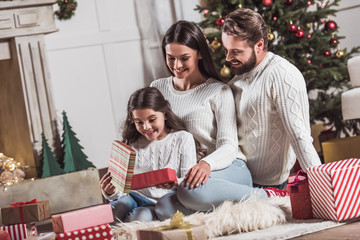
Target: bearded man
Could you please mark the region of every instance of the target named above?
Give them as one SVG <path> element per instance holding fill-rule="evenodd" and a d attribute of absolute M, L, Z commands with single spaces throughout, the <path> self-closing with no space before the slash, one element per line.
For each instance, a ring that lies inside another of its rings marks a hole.
<path fill-rule="evenodd" d="M 229 83 L 234 95 L 237 115 L 239 152 L 244 153 L 247 159 L 247 165 L 253 177 L 254 187 L 275 187 L 281 189 L 285 187 L 289 174 L 297 159 L 304 172 L 309 167 L 321 164 L 319 157 L 313 145 L 310 129 L 308 96 L 305 81 L 300 71 L 293 65 L 285 59 L 273 53 L 268 51 L 268 28 L 261 15 L 249 9 L 240 8 L 230 13 L 226 18 L 222 28 L 222 42 L 225 49 L 226 59 L 231 65 L 231 69 L 235 76 Z"/>

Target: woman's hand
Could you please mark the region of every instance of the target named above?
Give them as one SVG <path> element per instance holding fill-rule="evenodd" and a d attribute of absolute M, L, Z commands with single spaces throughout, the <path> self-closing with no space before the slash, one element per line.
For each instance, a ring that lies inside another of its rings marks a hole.
<path fill-rule="evenodd" d="M 184 181 L 186 182 L 186 186 L 189 186 L 189 188 L 198 187 L 201 185 L 199 184 L 204 184 L 208 181 L 210 174 L 210 166 L 207 162 L 203 161 L 200 161 L 200 162 L 191 168 L 186 175 Z"/>
<path fill-rule="evenodd" d="M 101 178 L 100 182 L 100 186 L 103 191 L 108 195 L 110 196 L 114 194 L 116 190 L 115 186 L 111 183 L 111 179 L 112 179 L 110 172 L 108 172 Z"/>

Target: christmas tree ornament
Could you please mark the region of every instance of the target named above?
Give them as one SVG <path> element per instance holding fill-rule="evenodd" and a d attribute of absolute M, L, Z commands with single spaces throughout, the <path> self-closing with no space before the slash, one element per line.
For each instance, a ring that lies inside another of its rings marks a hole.
<path fill-rule="evenodd" d="M 293 21 L 290 21 L 290 25 L 288 27 L 288 31 L 296 33 L 298 30 L 298 29 L 296 25 L 291 22 Z"/>
<path fill-rule="evenodd" d="M 332 51 L 326 50 L 323 55 L 326 57 L 330 57 L 332 55 L 331 52 Z"/>
<path fill-rule="evenodd" d="M 329 44 L 332 45 L 337 45 L 339 43 L 338 39 L 335 38 L 334 34 L 333 34 L 331 39 L 329 40 Z"/>
<path fill-rule="evenodd" d="M 309 40 L 312 36 L 311 34 L 308 34 L 307 38 L 308 37 Z"/>
<path fill-rule="evenodd" d="M 290 5 L 293 4 L 293 0 L 286 0 L 286 4 Z"/>
<path fill-rule="evenodd" d="M 273 19 L 275 22 L 277 20 L 277 16 L 274 16 Z"/>
<path fill-rule="evenodd" d="M 213 41 L 211 42 L 211 46 L 215 52 L 216 51 L 221 47 L 221 44 L 216 37 L 215 37 Z"/>
<path fill-rule="evenodd" d="M 312 1 L 307 1 L 307 5 L 311 5 L 312 3 Z"/>
<path fill-rule="evenodd" d="M 273 41 L 275 39 L 275 35 L 269 30 L 268 35 L 268 39 L 269 41 Z"/>
<path fill-rule="evenodd" d="M 303 38 L 305 33 L 304 30 L 303 30 L 299 28 L 296 33 L 296 35 L 295 33 L 296 37 L 300 39 Z"/>
<path fill-rule="evenodd" d="M 335 21 L 329 20 L 331 21 L 327 21 L 325 24 L 325 30 L 332 31 L 336 30 L 337 29 L 337 25 Z"/>
<path fill-rule="evenodd" d="M 336 57 L 338 58 L 342 58 L 345 54 L 345 52 L 343 50 L 339 49 L 336 51 Z"/>
<path fill-rule="evenodd" d="M 273 2 L 271 1 L 273 0 L 262 0 L 262 1 L 263 6 L 267 6 L 265 7 L 270 6 L 271 6 Z"/>
<path fill-rule="evenodd" d="M 219 17 L 216 22 L 216 24 L 220 27 L 223 25 L 225 20 L 221 17 Z"/>
<path fill-rule="evenodd" d="M 208 9 L 204 9 L 204 14 L 208 14 L 209 10 Z"/>
<path fill-rule="evenodd" d="M 223 77 L 227 78 L 231 76 L 231 70 L 225 65 L 223 65 L 222 69 L 220 71 L 220 75 Z"/>
<path fill-rule="evenodd" d="M 306 26 L 309 30 L 310 29 L 312 28 L 312 23 L 307 23 Z"/>

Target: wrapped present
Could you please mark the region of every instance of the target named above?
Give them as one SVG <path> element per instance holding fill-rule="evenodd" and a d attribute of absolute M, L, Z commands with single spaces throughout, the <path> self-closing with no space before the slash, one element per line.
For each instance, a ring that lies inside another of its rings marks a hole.
<path fill-rule="evenodd" d="M 325 164 L 308 168 L 307 171 L 309 179 L 309 185 L 313 214 L 315 218 L 319 218 L 336 221 L 341 221 L 358 217 L 360 216 L 360 159 L 351 158 L 353 159 L 348 159 Z"/>
<path fill-rule="evenodd" d="M 91 227 L 99 225 L 106 224 L 113 222 L 113 216 L 112 209 L 110 204 L 104 204 L 72 211 L 60 214 L 52 215 L 52 221 L 53 231 L 56 233 L 65 233 L 77 230 Z"/>
<path fill-rule="evenodd" d="M 14 202 L 9 206 L 1 208 L 2 224 L 6 225 L 35 222 L 46 219 L 50 217 L 50 210 L 49 201 L 39 201 L 36 199 L 26 202 Z"/>
<path fill-rule="evenodd" d="M 103 224 L 103 225 L 94 226 L 89 228 L 82 229 L 65 233 L 57 233 L 56 236 L 56 240 L 71 240 L 75 239 L 88 240 L 112 240 L 114 239 L 111 227 L 107 224 Z"/>
<path fill-rule="evenodd" d="M 12 224 L 14 225 L 0 226 L 0 230 L 2 230 L 8 232 L 11 238 L 11 240 L 21 240 L 26 239 L 30 236 L 29 235 L 26 224 Z"/>
<path fill-rule="evenodd" d="M 137 230 L 137 240 L 165 240 L 169 239 L 174 240 L 203 240 L 207 239 L 207 235 L 206 235 L 204 226 L 196 225 L 192 225 L 187 222 L 183 222 L 183 213 L 179 212 L 175 213 L 170 222 L 170 225 L 161 227 L 141 230 Z"/>
<path fill-rule="evenodd" d="M 134 168 L 136 153 L 134 149 L 124 143 L 120 141 L 115 140 L 112 144 L 112 148 L 110 157 L 108 170 L 111 174 L 112 178 L 111 182 L 116 188 L 125 193 L 129 193 L 130 191 Z"/>
<path fill-rule="evenodd" d="M 332 162 L 346 159 L 351 158 L 360 158 L 360 136 L 353 136 L 355 137 L 339 138 L 333 139 L 323 142 L 322 144 L 324 160 L 325 163 L 328 163 Z"/>
<path fill-rule="evenodd" d="M 309 219 L 313 218 L 310 195 L 309 184 L 308 180 L 307 175 L 303 170 L 299 170 L 296 175 L 290 176 L 288 180 L 287 189 L 289 193 L 290 197 L 292 213 L 293 218 L 298 219 Z"/>
<path fill-rule="evenodd" d="M 133 190 L 139 189 L 156 186 L 162 184 L 169 183 L 173 183 L 177 182 L 176 170 L 168 168 L 163 168 L 165 169 L 161 169 L 133 175 L 132 183 L 131 188 Z"/>

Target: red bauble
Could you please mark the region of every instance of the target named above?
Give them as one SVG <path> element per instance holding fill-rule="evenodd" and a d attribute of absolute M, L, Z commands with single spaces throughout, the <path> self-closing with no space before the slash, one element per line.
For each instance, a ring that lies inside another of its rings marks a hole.
<path fill-rule="evenodd" d="M 216 24 L 220 27 L 223 25 L 225 20 L 221 17 L 219 17 L 216 22 Z"/>
<path fill-rule="evenodd" d="M 331 52 L 328 50 L 326 51 L 325 51 L 323 55 L 326 57 L 330 57 L 331 56 Z"/>
<path fill-rule="evenodd" d="M 336 30 L 337 26 L 336 22 L 334 21 L 327 21 L 325 24 L 325 29 L 328 30 Z"/>
<path fill-rule="evenodd" d="M 295 35 L 296 35 L 297 38 L 301 38 L 304 37 L 305 32 L 303 31 L 305 30 L 299 29 L 298 29 Z"/>
<path fill-rule="evenodd" d="M 288 27 L 288 31 L 293 32 L 297 32 L 298 30 L 296 25 L 294 24 L 290 24 Z"/>
<path fill-rule="evenodd" d="M 338 39 L 335 38 L 331 38 L 329 42 L 330 45 L 335 45 L 339 43 Z"/>
<path fill-rule="evenodd" d="M 290 5 L 293 3 L 293 0 L 286 0 L 286 3 Z"/>
<path fill-rule="evenodd" d="M 262 3 L 264 6 L 271 6 L 273 2 L 272 0 L 263 0 Z"/>

